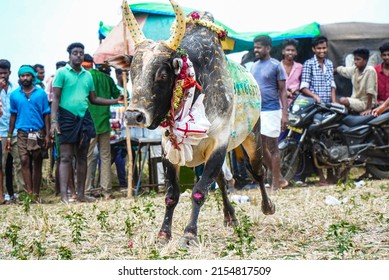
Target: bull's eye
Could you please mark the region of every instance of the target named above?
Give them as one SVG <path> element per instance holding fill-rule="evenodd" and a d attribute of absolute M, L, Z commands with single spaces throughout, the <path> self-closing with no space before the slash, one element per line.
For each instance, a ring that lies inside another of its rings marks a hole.
<path fill-rule="evenodd" d="M 156 81 L 166 81 L 168 77 L 167 72 L 164 70 L 160 70 L 162 71 L 157 71 L 156 76 Z"/>

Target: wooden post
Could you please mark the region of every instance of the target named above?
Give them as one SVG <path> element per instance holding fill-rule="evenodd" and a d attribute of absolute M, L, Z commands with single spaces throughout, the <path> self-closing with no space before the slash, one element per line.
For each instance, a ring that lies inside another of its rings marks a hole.
<path fill-rule="evenodd" d="M 125 125 L 126 129 L 126 141 L 128 157 L 127 169 L 128 173 L 127 181 L 128 183 L 127 198 L 132 198 L 133 196 L 132 192 L 133 190 L 133 160 L 131 142 L 131 138 L 129 126 Z M 127 33 L 127 29 L 126 22 L 124 17 L 124 13 L 122 13 L 123 31 L 124 52 L 127 56 L 129 52 L 128 46 Z M 125 109 L 128 107 L 127 96 L 128 96 L 127 87 L 127 83 L 128 79 L 126 70 L 123 73 L 124 99 L 124 103 Z M 122 5 L 126 5 L 126 0 L 125 2 L 124 0 Z"/>

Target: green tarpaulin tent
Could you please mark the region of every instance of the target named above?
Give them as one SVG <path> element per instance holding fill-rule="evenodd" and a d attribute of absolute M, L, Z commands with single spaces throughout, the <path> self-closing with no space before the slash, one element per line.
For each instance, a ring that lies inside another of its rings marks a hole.
<path fill-rule="evenodd" d="M 222 41 L 223 47 L 226 53 L 232 53 L 246 51 L 253 47 L 253 40 L 256 35 L 269 35 L 273 40 L 273 45 L 276 46 L 280 44 L 285 38 L 294 38 L 298 39 L 307 38 L 311 38 L 320 34 L 319 26 L 317 23 L 313 23 L 283 31 L 261 32 L 237 32 L 230 28 L 226 25 L 215 19 L 216 23 L 224 27 L 228 31 L 228 36 L 225 41 Z M 131 4 L 130 7 L 138 21 L 146 37 L 155 40 L 164 40 L 170 37 L 170 28 L 175 18 L 174 12 L 170 4 L 157 3 L 153 2 L 147 2 L 149 3 Z M 115 28 L 122 28 L 122 24 L 119 24 L 114 28 L 100 24 L 99 37 L 101 39 L 106 37 Z M 183 7 L 185 13 L 187 14 L 195 10 L 195 9 Z M 123 38 L 116 38 L 119 42 L 123 42 Z M 117 32 L 118 35 L 123 33 Z M 99 51 L 96 52 L 99 56 Z M 117 54 L 116 52 L 111 55 Z"/>

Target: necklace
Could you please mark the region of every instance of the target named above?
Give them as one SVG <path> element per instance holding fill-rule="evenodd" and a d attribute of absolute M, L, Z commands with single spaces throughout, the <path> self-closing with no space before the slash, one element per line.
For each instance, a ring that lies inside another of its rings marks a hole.
<path fill-rule="evenodd" d="M 26 91 L 23 87 L 23 91 L 25 95 L 29 102 L 30 100 L 30 96 L 31 92 L 35 89 L 34 88 L 33 86 L 29 91 Z"/>

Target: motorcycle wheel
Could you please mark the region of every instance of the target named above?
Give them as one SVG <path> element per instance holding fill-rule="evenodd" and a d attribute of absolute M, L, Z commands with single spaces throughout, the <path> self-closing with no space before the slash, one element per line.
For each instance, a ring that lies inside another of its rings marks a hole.
<path fill-rule="evenodd" d="M 280 150 L 281 171 L 281 175 L 285 180 L 290 181 L 293 179 L 297 171 L 300 164 L 301 157 L 301 153 L 297 151 L 297 147 L 294 145 L 288 145 L 284 148 Z M 297 152 L 298 153 L 293 162 L 292 162 L 295 152 Z"/>
<path fill-rule="evenodd" d="M 378 179 L 389 179 L 389 165 L 372 165 L 370 164 L 366 166 L 367 171 L 371 173 L 372 175 Z"/>

